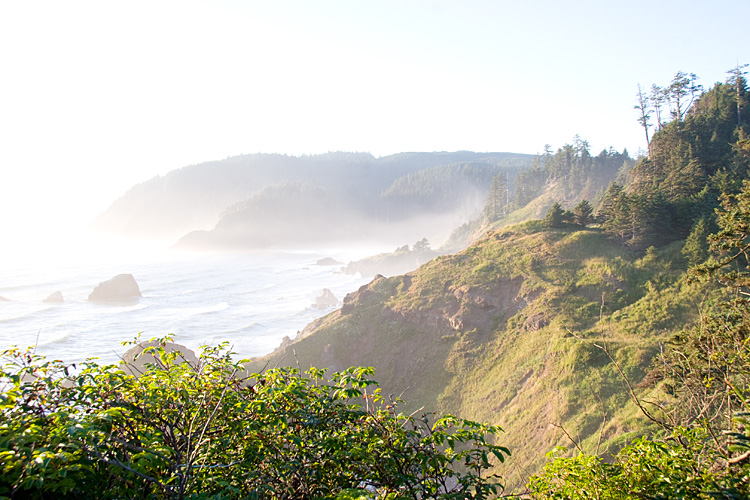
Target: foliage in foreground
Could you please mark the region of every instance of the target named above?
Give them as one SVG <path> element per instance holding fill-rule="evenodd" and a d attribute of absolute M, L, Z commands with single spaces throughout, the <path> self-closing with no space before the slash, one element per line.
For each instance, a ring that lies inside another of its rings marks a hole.
<path fill-rule="evenodd" d="M 637 440 L 619 452 L 611 464 L 594 455 L 582 453 L 574 457 L 555 456 L 565 449 L 559 449 L 549 454 L 550 461 L 538 475 L 532 476 L 529 485 L 533 498 L 548 499 L 600 499 L 623 500 L 679 498 L 700 499 L 722 498 L 731 499 L 748 498 L 748 489 L 742 474 L 731 473 L 725 468 L 718 467 L 723 458 L 710 444 L 711 437 L 700 429 L 674 429 L 669 439 L 655 440 L 644 437 Z"/>
<path fill-rule="evenodd" d="M 117 365 L 103 366 L 91 361 L 77 367 L 45 360 L 28 351 L 13 349 L 4 352 L 5 365 L 0 376 L 4 386 L 0 395 L 0 497 L 37 498 L 357 498 L 363 493 L 372 498 L 485 498 L 502 487 L 486 474 L 492 456 L 502 461 L 509 451 L 487 441 L 501 429 L 449 416 L 430 421 L 429 417 L 396 413 L 397 402 L 385 401 L 371 379 L 372 368 L 353 368 L 327 377 L 323 370 L 311 369 L 304 376 L 295 369 L 276 369 L 253 375 L 254 385 L 238 377 L 243 367 L 232 359 L 225 347 L 203 349 L 199 366 L 175 362 L 175 355 L 162 349 L 167 338 L 143 351 L 157 356 L 140 377 L 127 376 Z"/>

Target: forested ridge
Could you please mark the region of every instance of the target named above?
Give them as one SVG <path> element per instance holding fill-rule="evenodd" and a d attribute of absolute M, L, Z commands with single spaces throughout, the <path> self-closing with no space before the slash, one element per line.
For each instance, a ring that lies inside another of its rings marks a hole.
<path fill-rule="evenodd" d="M 134 186 L 97 218 L 94 224 L 97 228 L 134 238 L 160 238 L 183 247 L 198 249 L 246 249 L 295 245 L 315 245 L 323 241 L 342 244 L 367 241 L 399 243 L 434 236 L 425 232 L 437 218 L 467 220 L 480 211 L 489 186 L 488 178 L 503 171 L 512 176 L 532 160 L 531 154 L 458 152 L 406 153 L 377 158 L 369 154 L 336 152 L 298 157 L 276 154 L 243 155 L 181 168 Z"/>
<path fill-rule="evenodd" d="M 432 407 L 501 426 L 512 458 L 497 468 L 509 490 L 541 498 L 747 497 L 744 411 L 749 368 L 745 343 L 747 308 L 741 282 L 747 265 L 748 223 L 748 122 L 740 112 L 748 101 L 743 75 L 694 95 L 691 103 L 678 88 L 679 102 L 660 101 L 662 121 L 649 137 L 651 154 L 635 158 L 609 149 L 593 156 L 580 138 L 554 152 L 549 148 L 511 181 L 503 175 L 494 177 L 482 216 L 456 231 L 453 239 L 472 242 L 465 250 L 438 258 L 405 276 L 377 279 L 345 299 L 342 309 L 316 322 L 273 355 L 252 364 L 283 363 L 334 367 L 362 364 L 375 367 L 385 391 L 409 394 L 407 405 Z M 511 224 L 528 218 L 538 219 L 521 225 Z M 554 452 L 546 466 L 545 451 Z"/>
<path fill-rule="evenodd" d="M 43 498 L 49 494 L 79 498 L 98 490 L 114 497 L 203 498 L 484 498 L 503 494 L 545 499 L 750 498 L 750 302 L 750 118 L 747 83 L 739 65 L 726 81 L 703 91 L 694 76 L 678 73 L 668 85 L 638 92 L 635 109 L 648 141 L 648 153 L 635 157 L 609 149 L 593 156 L 581 137 L 553 152 L 550 146 L 527 167 L 480 174 L 473 160 L 433 166 L 435 175 L 414 171 L 380 191 L 390 197 L 431 192 L 444 176 L 462 172 L 466 180 L 486 183 L 485 204 L 474 219 L 455 231 L 451 243 L 462 250 L 437 257 L 403 276 L 379 277 L 346 297 L 340 309 L 316 321 L 267 356 L 238 363 L 222 349 L 206 349 L 197 368 L 179 364 L 156 344 L 157 360 L 140 379 L 125 376 L 119 368 L 88 364 L 82 372 L 17 350 L 6 352 L 0 433 L 1 496 Z M 251 200 L 226 213 L 227 218 L 264 206 Z M 317 188 L 295 183 L 289 186 L 302 199 Z"/>

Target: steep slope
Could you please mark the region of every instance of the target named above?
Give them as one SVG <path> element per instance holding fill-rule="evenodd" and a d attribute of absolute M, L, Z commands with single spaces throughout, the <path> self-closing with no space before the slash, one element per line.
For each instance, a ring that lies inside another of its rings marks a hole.
<path fill-rule="evenodd" d="M 461 253 L 436 258 L 410 274 L 390 278 L 376 277 L 370 284 L 347 296 L 341 309 L 309 325 L 294 341 L 284 343 L 275 353 L 250 363 L 252 371 L 279 364 L 322 367 L 334 370 L 360 365 L 373 366 L 385 394 L 403 395 L 409 410 L 438 410 L 501 425 L 506 431 L 502 442 L 514 451 L 513 464 L 533 470 L 543 462 L 545 453 L 556 445 L 571 445 L 562 428 L 590 447 L 602 432 L 602 446 L 617 446 L 627 433 L 642 432 L 641 422 L 631 406 L 625 384 L 605 353 L 591 344 L 606 342 L 610 352 L 633 385 L 640 382 L 659 345 L 677 329 L 693 320 L 700 289 L 682 282 L 678 245 L 640 257 L 610 240 L 599 231 L 574 227 L 551 231 L 536 221 L 488 234 Z M 512 478 L 513 470 L 503 470 L 513 483 L 523 482 L 524 472 Z"/>
<path fill-rule="evenodd" d="M 569 210 L 584 199 L 596 205 L 601 200 L 607 187 L 613 182 L 623 180 L 635 163 L 626 150 L 620 153 L 610 148 L 593 157 L 588 150 L 588 143 L 577 136 L 572 144 L 565 144 L 554 153 L 546 146 L 544 154 L 535 158 L 531 166 L 522 169 L 512 178 L 501 174 L 493 180 L 480 216 L 457 228 L 443 246 L 445 252 L 458 251 L 488 231 L 531 220 L 543 218 L 550 207 L 556 202 Z"/>

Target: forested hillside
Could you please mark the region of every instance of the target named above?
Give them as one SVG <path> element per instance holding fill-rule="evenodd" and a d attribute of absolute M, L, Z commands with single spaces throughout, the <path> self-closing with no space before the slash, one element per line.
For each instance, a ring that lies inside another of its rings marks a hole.
<path fill-rule="evenodd" d="M 589 498 L 593 491 L 607 492 L 613 499 L 669 496 L 747 498 L 748 484 L 742 479 L 749 454 L 744 434 L 749 360 L 745 341 L 748 328 L 746 295 L 750 214 L 749 158 L 746 83 L 740 75 L 694 96 L 694 102 L 672 100 L 672 121 L 662 121 L 650 142 L 650 155 L 634 161 L 627 154 L 608 151 L 591 157 L 583 140 L 546 154 L 517 176 L 512 190 L 497 176 L 483 214 L 470 230 L 488 232 L 456 255 L 439 257 L 402 277 L 380 278 L 345 298 L 343 308 L 312 324 L 268 358 L 255 360 L 252 367 L 295 363 L 339 369 L 351 365 L 374 366 L 386 392 L 403 396 L 411 407 L 445 411 L 502 426 L 514 458 L 500 468 L 508 483 L 522 489 L 528 477 L 546 462 L 545 454 L 556 449 L 560 457 L 531 482 L 535 495 L 544 498 Z M 487 231 L 530 214 L 531 206 L 545 219 Z M 622 447 L 640 435 L 648 437 L 636 447 Z"/>
<path fill-rule="evenodd" d="M 39 363 L 32 352 L 6 352 L 11 361 L 2 377 L 11 388 L 3 394 L 0 433 L 0 494 L 30 493 L 34 499 L 57 491 L 79 498 L 95 490 L 128 497 L 147 491 L 154 497 L 291 498 L 484 498 L 498 493 L 544 499 L 750 499 L 750 118 L 747 83 L 739 65 L 728 80 L 704 92 L 693 75 L 678 74 L 665 88 L 654 85 L 648 96 L 639 88 L 636 111 L 649 143 L 649 153 L 635 158 L 610 150 L 593 157 L 583 139 L 544 154 L 512 178 L 510 165 L 500 158 L 491 177 L 474 155 L 412 155 L 391 157 L 384 166 L 414 160 L 412 171 L 388 178 L 372 174 L 381 184 L 371 199 L 405 199 L 395 214 L 410 214 L 412 194 L 425 206 L 440 202 L 458 178 L 472 188 L 486 182 L 486 204 L 474 220 L 455 231 L 452 241 L 464 250 L 436 257 L 405 275 L 376 278 L 345 298 L 341 308 L 312 323 L 269 355 L 239 363 L 220 347 L 208 348 L 199 367 L 175 364 L 176 355 L 154 348 L 157 357 L 140 380 L 125 375 L 121 369 L 88 363 L 79 375 L 59 361 Z M 228 237 L 222 244 L 244 243 L 247 217 L 288 217 L 304 225 L 319 217 L 350 217 L 350 213 L 335 213 L 344 197 L 330 197 L 324 186 L 298 179 L 295 183 L 273 183 L 227 212 L 209 238 Z M 357 156 L 361 168 L 371 172 L 372 158 Z M 416 253 L 428 254 L 427 240 L 417 240 Z M 501 474 L 502 493 L 488 472 Z M 456 415 L 435 420 L 434 412 Z M 301 160 L 279 159 L 290 166 Z"/>
<path fill-rule="evenodd" d="M 503 171 L 510 175 L 530 164 L 532 156 L 508 153 L 455 152 L 451 153 L 405 153 L 379 158 L 363 153 L 334 153 L 299 157 L 271 154 L 244 155 L 182 168 L 133 187 L 94 222 L 98 228 L 133 237 L 156 237 L 172 243 L 193 230 L 199 232 L 182 241 L 180 245 L 204 248 L 255 248 L 278 244 L 313 244 L 327 238 L 331 241 L 407 241 L 428 236 L 422 233 L 436 217 L 445 217 L 447 225 L 474 217 L 489 189 L 489 177 Z M 313 207 L 304 200 L 316 196 L 321 207 Z M 445 184 L 443 174 L 449 175 L 453 182 Z"/>
<path fill-rule="evenodd" d="M 457 228 L 445 245 L 446 250 L 457 251 L 487 231 L 523 221 L 542 218 L 553 203 L 558 202 L 571 208 L 584 199 L 596 204 L 603 196 L 606 189 L 614 182 L 622 182 L 629 170 L 633 168 L 635 162 L 626 150 L 620 153 L 611 149 L 602 151 L 595 156 L 590 153 L 588 142 L 576 136 L 571 144 L 565 144 L 553 153 L 551 145 L 545 145 L 543 154 L 537 156 L 530 167 L 523 169 L 513 178 L 501 174 L 493 178 L 481 215 Z"/>

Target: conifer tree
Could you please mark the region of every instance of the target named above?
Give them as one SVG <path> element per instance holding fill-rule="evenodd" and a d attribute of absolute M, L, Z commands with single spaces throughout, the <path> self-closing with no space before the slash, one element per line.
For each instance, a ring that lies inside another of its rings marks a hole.
<path fill-rule="evenodd" d="M 624 194 L 621 186 L 616 183 L 611 183 L 604 195 L 597 211 L 597 217 L 600 223 L 605 224 L 612 219 L 616 217 L 618 212 L 621 211 L 622 198 Z"/>
<path fill-rule="evenodd" d="M 634 107 L 639 113 L 638 123 L 643 127 L 646 135 L 647 146 L 650 150 L 650 140 L 649 135 L 650 119 L 651 115 L 649 99 L 647 95 L 643 91 L 639 83 L 638 86 L 637 103 Z"/>
<path fill-rule="evenodd" d="M 665 89 L 653 84 L 651 88 L 651 92 L 650 99 L 654 106 L 654 110 L 656 114 L 656 129 L 657 131 L 661 130 L 662 126 L 661 111 L 662 107 L 666 100 L 666 96 Z"/>
<path fill-rule="evenodd" d="M 688 96 L 687 85 L 690 83 L 685 74 L 681 70 L 673 77 L 672 81 L 667 89 L 667 96 L 673 107 L 671 114 L 676 121 L 681 121 L 684 107 L 684 99 Z"/>
<path fill-rule="evenodd" d="M 589 202 L 585 199 L 573 208 L 574 222 L 585 227 L 592 222 L 593 218 L 593 208 Z"/>
<path fill-rule="evenodd" d="M 544 222 L 548 227 L 553 228 L 558 228 L 562 226 L 565 220 L 565 211 L 559 203 L 555 202 L 552 206 L 547 213 L 545 217 Z"/>
<path fill-rule="evenodd" d="M 488 222 L 493 222 L 500 219 L 506 215 L 509 196 L 507 178 L 507 173 L 500 173 L 493 178 L 491 188 L 485 205 L 484 214 Z"/>
<path fill-rule="evenodd" d="M 683 255 L 687 261 L 689 266 L 693 267 L 704 262 L 708 256 L 708 243 L 707 238 L 709 234 L 708 225 L 705 219 L 701 218 L 694 226 L 690 234 L 686 240 L 682 250 Z"/>
<path fill-rule="evenodd" d="M 736 87 L 737 124 L 741 126 L 741 115 L 742 93 L 744 95 L 746 82 L 744 76 L 748 72 L 742 70 L 750 65 L 746 64 L 741 65 L 737 64 L 736 68 L 731 69 L 727 72 L 731 75 L 728 81 L 731 84 Z"/>

